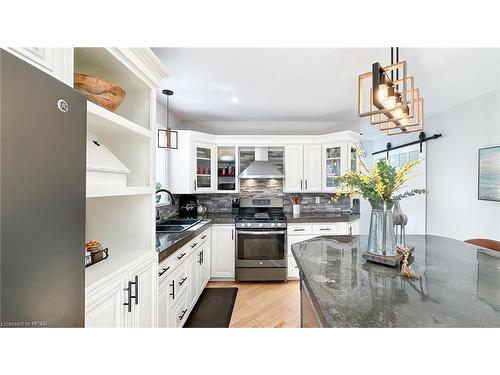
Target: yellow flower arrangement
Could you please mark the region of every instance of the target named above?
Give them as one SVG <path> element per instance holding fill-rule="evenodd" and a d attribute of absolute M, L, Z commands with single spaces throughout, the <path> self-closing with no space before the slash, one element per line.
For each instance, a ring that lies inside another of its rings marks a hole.
<path fill-rule="evenodd" d="M 336 178 L 339 187 L 337 191 L 330 199 L 331 204 L 336 202 L 340 196 L 347 195 L 351 196 L 360 195 L 369 200 L 376 202 L 393 201 L 418 194 L 422 194 L 426 193 L 426 189 L 413 189 L 402 194 L 395 195 L 395 193 L 405 187 L 407 182 L 415 175 L 409 175 L 420 162 L 420 160 L 411 161 L 404 164 L 398 169 L 388 164 L 386 160 L 381 160 L 376 163 L 371 171 L 366 166 L 361 159 L 358 153 L 358 158 L 362 171 L 358 172 L 354 171 L 348 171 L 343 175 Z"/>

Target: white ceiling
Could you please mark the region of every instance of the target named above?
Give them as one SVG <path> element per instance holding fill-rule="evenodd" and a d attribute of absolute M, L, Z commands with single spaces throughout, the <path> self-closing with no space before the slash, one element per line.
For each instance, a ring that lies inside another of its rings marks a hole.
<path fill-rule="evenodd" d="M 361 124 L 362 132 L 370 132 L 363 119 L 357 118 L 357 75 L 371 69 L 371 65 L 375 60 L 387 65 L 390 61 L 390 48 L 153 48 L 155 52 L 168 70 L 169 76 L 161 82 L 161 88 L 172 89 L 175 93 L 171 100 L 171 109 L 183 122 L 218 121 L 239 121 L 235 126 L 244 126 L 250 121 L 286 121 L 311 122 L 310 132 L 314 133 L 315 122 L 320 127 L 328 122 Z M 425 117 L 429 116 L 483 94 L 499 88 L 498 72 L 500 57 L 497 49 L 400 48 L 400 60 L 407 59 L 409 73 L 415 76 L 416 83 L 425 99 Z M 240 99 L 238 104 L 230 100 L 235 96 Z M 164 103 L 164 97 L 159 94 L 159 99 Z"/>

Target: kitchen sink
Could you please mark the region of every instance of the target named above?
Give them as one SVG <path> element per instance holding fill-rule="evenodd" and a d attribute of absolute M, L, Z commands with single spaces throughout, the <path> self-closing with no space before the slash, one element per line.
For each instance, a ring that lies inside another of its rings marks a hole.
<path fill-rule="evenodd" d="M 184 231 L 188 229 L 201 222 L 201 219 L 170 219 L 162 222 L 156 225 L 156 232 L 169 233 L 179 233 Z"/>
<path fill-rule="evenodd" d="M 202 221 L 201 219 L 169 219 L 161 222 L 159 225 L 193 225 L 198 223 Z"/>

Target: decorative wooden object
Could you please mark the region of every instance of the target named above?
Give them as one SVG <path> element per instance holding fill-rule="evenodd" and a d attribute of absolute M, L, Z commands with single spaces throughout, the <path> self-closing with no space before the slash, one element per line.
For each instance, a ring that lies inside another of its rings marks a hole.
<path fill-rule="evenodd" d="M 402 262 L 404 258 L 403 254 L 398 252 L 396 256 L 385 256 L 373 254 L 365 251 L 362 255 L 362 258 L 368 261 L 394 267 L 398 266 Z M 408 246 L 407 249 L 410 255 L 414 250 L 414 246 Z"/>
<path fill-rule="evenodd" d="M 79 73 L 74 73 L 74 88 L 85 96 L 90 101 L 113 112 L 115 112 L 121 103 L 126 93 L 122 88 L 117 85 L 103 79 Z"/>

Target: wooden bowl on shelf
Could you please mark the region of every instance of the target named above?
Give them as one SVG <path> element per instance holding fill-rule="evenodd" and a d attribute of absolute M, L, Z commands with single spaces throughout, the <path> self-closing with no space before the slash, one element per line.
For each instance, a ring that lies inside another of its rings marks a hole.
<path fill-rule="evenodd" d="M 88 100 L 96 104 L 113 112 L 115 112 L 125 97 L 126 93 L 122 88 L 115 84 L 100 78 L 80 73 L 74 73 L 74 88 L 85 96 L 86 96 Z"/>

